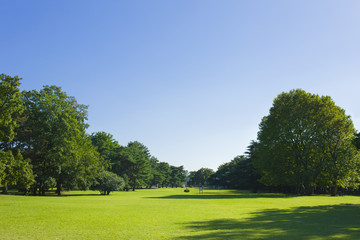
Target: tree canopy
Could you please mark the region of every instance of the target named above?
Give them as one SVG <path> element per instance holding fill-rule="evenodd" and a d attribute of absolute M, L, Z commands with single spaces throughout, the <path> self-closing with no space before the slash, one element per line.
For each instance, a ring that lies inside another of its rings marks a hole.
<path fill-rule="evenodd" d="M 347 188 L 357 188 L 360 181 L 360 133 L 355 131 L 351 118 L 329 97 L 311 94 L 299 89 L 279 94 L 275 99 L 268 115 L 263 118 L 260 124 L 257 141 L 252 141 L 245 155 L 239 155 L 229 162 L 220 165 L 216 172 L 208 168 L 204 168 L 188 173 L 183 166 L 173 166 L 166 162 L 160 162 L 145 145 L 137 141 L 132 141 L 122 147 L 111 134 L 101 131 L 87 135 L 87 106 L 78 103 L 74 97 L 66 95 L 59 86 L 45 86 L 39 91 L 34 90 L 21 92 L 19 88 L 21 78 L 0 74 L 0 183 L 3 188 L 3 193 L 7 193 L 9 185 L 14 185 L 26 193 L 30 190 L 35 194 L 44 195 L 48 189 L 55 188 L 59 195 L 63 189 L 99 189 L 104 195 L 116 190 L 147 187 L 176 187 L 184 185 L 188 175 L 189 185 L 205 186 L 209 185 L 256 190 L 264 185 L 286 189 L 290 189 L 294 192 L 309 194 L 318 189 L 332 190 L 332 194 L 336 194 L 338 187 Z"/>
<path fill-rule="evenodd" d="M 50 187 L 55 183 L 58 195 L 64 187 L 69 188 L 76 186 L 76 180 L 83 177 L 78 175 L 86 172 L 80 170 L 83 168 L 82 164 L 96 163 L 92 166 L 102 167 L 98 162 L 98 154 L 90 154 L 92 145 L 88 143 L 90 140 L 86 135 L 85 131 L 88 126 L 86 122 L 87 118 L 87 106 L 78 104 L 74 97 L 70 97 L 57 86 L 46 86 L 39 92 L 35 90 L 23 92 L 23 99 L 25 103 L 25 116 L 26 120 L 23 125 L 20 142 L 25 156 L 31 159 L 33 170 L 36 175 L 36 183 L 34 186 L 34 191 L 39 190 L 39 193 L 44 194 L 45 190 Z M 88 149 L 84 152 L 82 148 Z M 88 158 L 92 158 L 91 162 Z"/>
<path fill-rule="evenodd" d="M 350 186 L 355 183 L 358 172 L 359 160 L 357 152 L 352 142 L 354 137 L 355 130 L 352 121 L 345 111 L 336 105 L 330 97 L 311 94 L 299 89 L 280 94 L 274 101 L 269 114 L 263 118 L 258 135 L 257 156 L 255 163 L 262 175 L 261 182 L 271 186 L 291 186 L 296 188 L 298 192 L 305 192 L 310 193 L 317 187 L 332 187 L 335 193 L 337 188 Z"/>

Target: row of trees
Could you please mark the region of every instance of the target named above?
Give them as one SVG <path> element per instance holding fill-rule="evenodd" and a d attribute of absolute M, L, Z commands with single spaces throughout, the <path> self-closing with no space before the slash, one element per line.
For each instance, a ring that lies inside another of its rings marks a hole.
<path fill-rule="evenodd" d="M 87 106 L 78 103 L 74 97 L 69 96 L 57 86 L 46 86 L 39 91 L 34 90 L 19 92 L 20 78 L 0 74 L 0 182 L 6 194 L 10 184 L 26 192 L 30 191 L 34 194 L 44 195 L 47 190 L 54 187 L 59 195 L 65 189 L 97 189 L 108 195 L 113 190 L 118 190 L 124 188 L 134 188 L 158 184 L 165 186 L 171 185 L 177 186 L 183 183 L 185 176 L 185 172 L 182 166 L 178 167 L 172 166 L 164 162 L 160 162 L 152 156 L 146 146 L 138 142 L 131 142 L 125 147 L 119 145 L 110 134 L 102 132 L 89 135 L 85 132 L 88 127 L 87 120 Z"/>
<path fill-rule="evenodd" d="M 0 74 L 0 182 L 6 194 L 9 185 L 15 185 L 26 192 L 42 195 L 50 188 L 54 188 L 59 195 L 63 189 L 97 189 L 106 194 L 113 190 L 156 186 L 163 187 L 176 187 L 183 184 L 187 175 L 183 167 L 172 166 L 165 162 L 159 162 L 142 143 L 134 141 L 123 147 L 109 133 L 99 132 L 87 135 L 87 106 L 77 103 L 76 99 L 67 95 L 60 87 L 46 86 L 39 91 L 34 90 L 19 92 L 20 78 Z M 261 120 L 257 141 L 251 143 L 245 155 L 235 157 L 232 161 L 221 165 L 215 173 L 206 167 L 189 173 L 188 185 L 202 186 L 211 185 L 233 188 L 254 189 L 266 186 L 304 194 L 310 194 L 316 191 L 330 191 L 335 195 L 338 188 L 357 188 L 360 181 L 360 133 L 356 132 L 350 117 L 327 96 L 319 96 L 299 89 L 280 94 L 275 100 L 268 115 Z"/>
<path fill-rule="evenodd" d="M 182 166 L 177 167 L 169 165 L 167 162 L 161 162 L 155 157 L 150 155 L 148 148 L 139 142 L 131 142 L 126 146 L 122 146 L 115 140 L 111 134 L 103 132 L 92 133 L 91 138 L 92 142 L 99 154 L 104 158 L 105 162 L 109 165 L 108 170 L 124 178 L 126 183 L 126 188 L 131 188 L 135 191 L 135 188 L 145 186 L 149 188 L 152 186 L 165 187 L 171 186 L 176 187 L 183 185 L 186 176 L 186 172 Z"/>
<path fill-rule="evenodd" d="M 188 185 L 193 186 L 209 186 L 226 188 L 239 189 L 246 189 L 251 190 L 256 192 L 260 188 L 264 188 L 264 185 L 258 181 L 261 176 L 256 170 L 253 163 L 255 156 L 255 148 L 256 142 L 253 141 L 248 148 L 248 151 L 243 155 L 236 156 L 234 159 L 229 162 L 220 165 L 215 173 L 212 169 L 206 168 L 202 168 L 197 171 L 190 172 L 189 177 Z"/>

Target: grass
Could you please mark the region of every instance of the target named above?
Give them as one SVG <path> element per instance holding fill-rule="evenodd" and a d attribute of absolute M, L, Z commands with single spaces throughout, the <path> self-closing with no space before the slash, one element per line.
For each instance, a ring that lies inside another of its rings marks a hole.
<path fill-rule="evenodd" d="M 0 195 L 0 239 L 228 239 L 360 239 L 360 197 L 350 196 L 333 197 L 327 196 L 290 196 L 278 194 L 254 194 L 240 191 L 226 190 L 205 190 L 203 194 L 199 195 L 198 190 L 193 188 L 190 193 L 184 193 L 182 188 L 164 189 L 138 190 L 134 192 L 115 192 L 103 197 L 96 192 L 69 192 L 67 196 L 51 196 L 43 197 L 4 195 Z"/>

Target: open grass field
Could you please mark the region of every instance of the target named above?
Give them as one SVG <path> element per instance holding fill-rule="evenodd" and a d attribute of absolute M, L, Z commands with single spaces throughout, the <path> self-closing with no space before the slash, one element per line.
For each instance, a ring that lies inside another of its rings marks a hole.
<path fill-rule="evenodd" d="M 327 196 L 289 196 L 278 194 L 254 194 L 245 192 L 228 190 L 206 190 L 200 195 L 197 189 L 192 188 L 190 193 L 184 193 L 182 188 L 139 190 L 133 192 L 114 192 L 107 196 L 98 195 L 98 192 L 68 192 L 69 196 L 48 196 L 44 197 L 0 195 L 0 239 L 360 239 L 360 197 L 350 196 L 333 197 Z"/>

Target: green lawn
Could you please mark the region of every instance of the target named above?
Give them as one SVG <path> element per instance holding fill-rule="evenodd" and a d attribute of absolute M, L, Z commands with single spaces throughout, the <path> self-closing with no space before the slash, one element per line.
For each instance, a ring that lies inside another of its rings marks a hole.
<path fill-rule="evenodd" d="M 198 190 L 193 188 L 190 193 L 184 193 L 182 188 L 164 189 L 138 190 L 134 192 L 115 192 L 108 196 L 102 196 L 95 192 L 74 192 L 66 193 L 73 196 L 49 196 L 45 197 L 0 195 L 0 239 L 228 239 L 360 239 L 360 197 L 348 196 L 339 197 L 321 196 L 313 196 L 305 197 L 276 194 L 253 194 L 244 192 L 227 190 L 205 190 L 203 194 L 199 195 Z"/>

